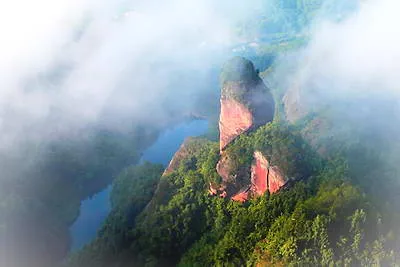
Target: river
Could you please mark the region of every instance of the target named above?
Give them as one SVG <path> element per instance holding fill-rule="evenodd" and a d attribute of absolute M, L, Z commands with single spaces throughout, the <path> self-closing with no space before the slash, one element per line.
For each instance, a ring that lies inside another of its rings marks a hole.
<path fill-rule="evenodd" d="M 113 186 L 110 185 L 102 191 L 87 199 L 81 202 L 80 215 L 70 228 L 70 233 L 72 240 L 71 250 L 74 251 L 78 250 L 95 238 L 97 230 L 99 229 L 110 211 L 111 208 L 109 196 Z M 152 145 L 143 152 L 140 162 L 147 161 L 162 164 L 166 166 L 186 137 L 193 136 L 199 136 L 205 134 L 208 128 L 208 122 L 204 120 L 192 120 L 194 121 L 185 122 L 165 130 Z"/>

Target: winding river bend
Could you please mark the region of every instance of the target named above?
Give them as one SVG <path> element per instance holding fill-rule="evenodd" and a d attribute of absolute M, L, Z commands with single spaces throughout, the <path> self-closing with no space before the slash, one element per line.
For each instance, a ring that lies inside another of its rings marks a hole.
<path fill-rule="evenodd" d="M 72 240 L 71 250 L 74 251 L 78 250 L 95 238 L 97 230 L 99 229 L 110 211 L 111 207 L 109 197 L 112 187 L 110 184 L 109 186 L 92 197 L 82 201 L 80 209 L 80 215 L 70 228 L 70 233 Z M 192 120 L 194 121 L 184 122 L 162 132 L 154 144 L 144 151 L 140 160 L 140 162 L 147 161 L 162 164 L 166 166 L 186 137 L 193 136 L 199 136 L 205 134 L 208 128 L 208 122 L 205 120 Z"/>

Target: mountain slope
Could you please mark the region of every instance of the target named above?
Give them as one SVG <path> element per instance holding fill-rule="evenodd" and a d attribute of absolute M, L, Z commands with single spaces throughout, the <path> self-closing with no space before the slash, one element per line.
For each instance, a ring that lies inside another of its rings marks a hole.
<path fill-rule="evenodd" d="M 390 266 L 399 262 L 399 233 L 396 226 L 400 221 L 399 213 L 384 202 L 374 197 L 373 191 L 374 185 L 361 182 L 370 169 L 368 157 L 375 154 L 364 154 L 366 147 L 357 142 L 358 150 L 350 149 L 341 142 L 330 143 L 322 152 L 316 144 L 322 142 L 324 136 L 315 134 L 315 144 L 306 134 L 311 122 L 325 117 L 319 114 L 301 119 L 294 125 L 276 116 L 274 121 L 239 135 L 226 146 L 222 152 L 229 156 L 230 164 L 229 174 L 235 176 L 235 185 L 250 186 L 252 194 L 247 194 L 244 201 L 234 201 L 222 194 L 225 189 L 219 185 L 225 181 L 215 171 L 221 153 L 219 143 L 201 139 L 191 139 L 186 141 L 167 172 L 162 176 L 149 204 L 138 216 L 124 215 L 135 223 L 127 226 L 115 219 L 103 234 L 112 233 L 110 229 L 116 229 L 127 238 L 111 245 L 109 240 L 104 239 L 100 241 L 108 250 L 94 254 L 90 245 L 81 251 L 70 266 L 176 266 L 252 265 L 265 266 L 308 265 L 315 266 L 338 265 L 350 266 L 379 265 Z M 393 185 L 385 174 L 380 181 Z M 282 176 L 289 179 L 281 181 Z M 269 177 L 261 182 L 262 177 Z M 279 189 L 272 182 L 278 183 Z"/>

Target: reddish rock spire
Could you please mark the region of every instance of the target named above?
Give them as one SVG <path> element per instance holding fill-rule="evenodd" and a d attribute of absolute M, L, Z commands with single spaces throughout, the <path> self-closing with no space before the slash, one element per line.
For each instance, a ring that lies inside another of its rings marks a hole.
<path fill-rule="evenodd" d="M 264 194 L 268 190 L 270 194 L 278 192 L 287 182 L 287 179 L 281 170 L 278 166 L 271 166 L 268 161 L 261 152 L 255 150 L 254 155 L 254 162 L 251 168 L 251 191 L 256 195 L 260 195 Z"/>
<path fill-rule="evenodd" d="M 240 57 L 236 57 L 226 63 L 223 68 L 221 75 L 221 109 L 219 122 L 220 138 L 220 150 L 221 158 L 217 165 L 217 172 L 222 177 L 223 183 L 227 196 L 239 201 L 245 201 L 250 191 L 250 177 L 248 177 L 248 185 L 240 189 L 243 183 L 237 183 L 237 178 L 243 178 L 244 173 L 249 173 L 247 170 L 243 173 L 230 174 L 230 161 L 229 156 L 223 150 L 240 135 L 246 132 L 272 121 L 274 113 L 274 102 L 271 93 L 260 78 L 251 61 Z M 264 189 L 258 189 L 260 192 Z"/>
<path fill-rule="evenodd" d="M 254 154 L 254 162 L 252 166 L 251 167 L 251 175 L 252 191 L 257 195 L 261 195 L 265 193 L 268 189 L 269 164 L 268 160 L 263 156 L 261 152 L 256 151 Z"/>
<path fill-rule="evenodd" d="M 287 182 L 287 180 L 283 173 L 278 166 L 270 166 L 268 161 L 261 152 L 257 151 L 254 154 L 254 159 L 253 163 L 251 167 L 251 184 L 246 188 L 241 190 L 230 199 L 241 202 L 245 202 L 250 198 L 254 196 L 259 196 L 263 195 L 267 191 L 272 194 L 280 190 Z"/>
<path fill-rule="evenodd" d="M 270 92 L 258 75 L 252 62 L 246 59 L 239 57 L 235 57 L 226 63 L 223 68 L 221 75 L 221 108 L 219 124 L 220 136 L 220 149 L 222 154 L 223 149 L 239 135 L 251 129 L 263 125 L 268 122 L 272 121 L 274 114 L 274 103 L 273 98 Z"/>
<path fill-rule="evenodd" d="M 251 113 L 248 108 L 244 105 L 232 99 L 221 99 L 221 110 L 219 123 L 220 135 L 220 152 L 233 140 L 239 135 L 248 130 L 253 124 L 253 117 Z"/>

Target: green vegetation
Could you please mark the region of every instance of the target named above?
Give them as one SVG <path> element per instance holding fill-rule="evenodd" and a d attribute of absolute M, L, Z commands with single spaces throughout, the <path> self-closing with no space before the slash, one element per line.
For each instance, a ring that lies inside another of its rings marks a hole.
<path fill-rule="evenodd" d="M 356 104 L 340 100 L 335 110 L 312 108 L 307 117 L 291 126 L 277 122 L 285 117 L 282 102 L 276 101 L 275 122 L 261 127 L 256 131 L 242 135 L 226 148 L 226 153 L 230 160 L 231 174 L 237 175 L 238 188 L 249 182 L 249 169 L 255 149 L 261 151 L 273 165 L 277 165 L 290 180 L 288 187 L 276 194 L 266 194 L 242 204 L 208 195 L 209 183 L 217 187 L 222 181 L 215 168 L 220 157 L 217 143 L 205 140 L 193 139 L 188 146 L 189 152 L 172 173 L 162 176 L 163 167 L 147 163 L 124 169 L 114 181 L 111 196 L 112 210 L 94 241 L 67 259 L 63 265 L 71 267 L 180 266 L 251 266 L 258 264 L 265 266 L 399 266 L 399 241 L 400 210 L 398 206 L 398 147 L 395 136 L 382 133 L 382 129 L 391 129 L 394 125 L 376 124 L 372 127 L 355 127 L 358 117 L 348 120 L 349 108 L 366 100 L 358 98 Z M 68 250 L 68 227 L 78 215 L 80 201 L 98 191 L 111 181 L 123 168 L 137 162 L 141 150 L 156 137 L 158 131 L 139 127 L 124 135 L 99 130 L 83 141 L 65 140 L 49 146 L 41 162 L 27 162 L 38 148 L 32 147 L 27 156 L 15 161 L 21 171 L 17 178 L 0 180 L 0 240 L 6 240 L 11 235 L 25 244 L 8 243 L 5 251 L 0 250 L 0 256 L 18 251 L 23 261 L 34 262 L 38 255 L 43 255 L 42 266 L 60 259 Z M 271 65 L 275 55 L 303 47 L 310 40 L 307 27 L 326 1 L 305 0 L 265 1 L 259 15 L 238 25 L 237 30 L 245 45 L 253 41 L 252 56 L 258 68 L 265 70 L 262 76 L 269 76 L 276 66 Z M 221 85 L 237 82 L 236 86 L 223 87 L 223 95 L 240 101 L 249 107 L 246 85 L 262 83 L 253 62 L 237 56 L 224 65 L 220 78 Z M 217 140 L 217 117 L 219 91 L 214 88 L 218 82 L 210 79 L 211 83 L 203 86 L 215 89 L 201 97 L 195 104 L 195 111 L 187 112 L 194 117 L 208 117 L 212 126 L 207 136 Z M 275 100 L 282 99 L 287 88 L 278 88 L 272 84 Z M 390 115 L 390 113 L 367 114 L 371 122 Z M 374 113 L 384 108 L 366 103 Z M 30 164 L 37 166 L 34 172 L 26 172 Z M 1 162 L 6 171 L 10 161 Z M 176 83 L 179 87 L 182 81 L 178 74 Z M 331 11 L 326 11 L 340 15 L 343 10 Z M 170 101 L 174 101 L 175 95 L 170 95 Z M 283 77 L 272 77 L 277 81 Z M 291 69 L 285 68 L 286 75 Z"/>
<path fill-rule="evenodd" d="M 239 165 L 250 163 L 254 149 L 261 150 L 275 164 L 281 166 L 287 176 L 298 179 L 290 187 L 277 194 L 261 196 L 243 204 L 216 197 L 209 197 L 207 191 L 209 182 L 219 183 L 215 176 L 215 165 L 218 158 L 218 144 L 204 140 L 194 141 L 195 147 L 175 171 L 162 177 L 149 205 L 138 215 L 134 214 L 122 219 L 115 217 L 115 206 L 111 217 L 119 219 L 108 221 L 99 236 L 111 236 L 107 238 L 99 238 L 80 252 L 70 267 L 119 266 L 236 266 L 260 264 L 267 266 L 326 266 L 330 265 L 347 266 L 373 265 L 380 266 L 389 266 L 400 260 L 394 249 L 399 235 L 394 225 L 400 221 L 396 212 L 389 212 L 379 208 L 379 204 L 369 197 L 364 188 L 357 185 L 357 174 L 353 172 L 346 157 L 333 156 L 323 160 L 304 142 L 296 128 L 276 122 L 263 126 L 253 133 L 240 136 L 227 150 Z M 130 179 L 116 179 L 121 186 L 112 195 L 117 196 L 116 205 L 134 204 L 132 194 L 139 193 L 134 187 L 124 186 Z M 140 172 L 147 170 L 146 175 L 151 176 L 153 168 L 139 167 L 132 177 L 144 177 Z M 118 235 L 125 237 L 119 240 L 111 237 L 112 229 L 117 229 Z M 107 248 L 105 252 L 93 253 L 94 246 Z M 105 261 L 100 255 L 109 255 Z M 128 190 L 136 190 L 127 195 Z M 132 189 L 119 191 L 123 188 Z M 126 224 L 127 220 L 134 223 Z M 146 193 L 144 199 L 149 199 Z"/>
<path fill-rule="evenodd" d="M 97 130 L 92 132 L 85 132 L 87 138 L 59 140 L 43 147 L 30 147 L 22 157 L 2 162 L 4 171 L 8 168 L 20 171 L 11 176 L 6 172 L 0 181 L 0 240 L 8 240 L 7 247 L 3 250 L 10 255 L 18 255 L 15 251 L 26 256 L 9 259 L 19 266 L 47 266 L 62 259 L 68 252 L 70 239 L 68 229 L 79 213 L 80 202 L 105 187 L 120 171 L 124 167 L 135 162 L 139 159 L 141 151 L 156 138 L 158 130 L 149 128 L 135 127 L 132 131 L 121 133 Z M 12 164 L 20 164 L 18 167 Z M 31 168 L 30 164 L 36 167 Z"/>
<path fill-rule="evenodd" d="M 299 33 L 308 32 L 310 26 L 318 15 L 322 15 L 326 18 L 329 18 L 333 21 L 342 20 L 360 4 L 358 0 L 337 1 L 333 0 L 264 0 L 259 3 L 258 13 L 254 14 L 251 19 L 247 18 L 236 26 L 236 32 L 242 39 L 251 40 L 256 38 L 268 41 L 274 43 L 284 42 L 291 39 Z"/>
<path fill-rule="evenodd" d="M 247 106 L 250 110 L 254 110 L 255 108 L 253 99 L 263 94 L 267 101 L 273 101 L 268 90 L 259 76 L 257 71 L 251 61 L 242 57 L 235 57 L 224 64 L 220 77 L 221 95 L 221 99 L 233 99 Z"/>
<path fill-rule="evenodd" d="M 295 37 L 283 41 L 283 42 L 268 44 L 262 44 L 256 49 L 256 53 L 260 55 L 266 55 L 270 54 L 279 53 L 279 54 L 289 52 L 303 47 L 307 44 L 308 40 L 307 36 L 300 35 Z"/>
<path fill-rule="evenodd" d="M 244 58 L 240 57 L 235 57 L 230 60 L 224 64 L 220 77 L 221 81 L 221 86 L 227 82 L 237 82 L 252 83 L 256 80 L 258 80 L 258 76 L 252 62 Z"/>
<path fill-rule="evenodd" d="M 83 249 L 84 253 L 79 252 L 71 256 L 68 263 L 71 266 L 98 266 L 103 263 L 105 267 L 109 263 L 113 263 L 114 256 L 117 255 L 126 248 L 130 241 L 130 235 L 128 229 L 134 227 L 136 217 L 145 207 L 151 199 L 163 170 L 163 166 L 144 163 L 145 164 L 126 168 L 114 181 L 111 197 L 112 212 L 107 218 L 99 232 L 97 238 Z"/>

